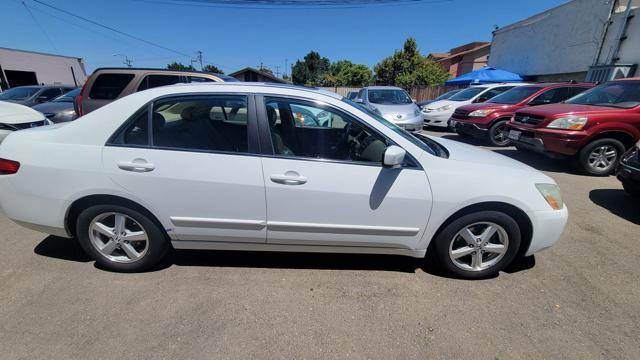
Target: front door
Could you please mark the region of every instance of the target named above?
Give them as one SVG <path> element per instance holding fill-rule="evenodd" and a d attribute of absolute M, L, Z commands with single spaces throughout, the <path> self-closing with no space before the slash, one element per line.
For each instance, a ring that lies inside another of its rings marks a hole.
<path fill-rule="evenodd" d="M 255 124 L 254 116 L 249 116 L 248 97 L 233 95 L 212 95 L 167 98 L 156 102 L 147 109 L 142 109 L 104 150 L 103 161 L 113 181 L 145 202 L 160 217 L 171 226 L 168 230 L 175 240 L 188 241 L 255 242 L 262 243 L 266 242 L 266 212 L 263 177 L 260 158 L 252 155 L 253 145 L 248 136 Z"/>
<path fill-rule="evenodd" d="M 404 167 L 396 169 L 384 168 L 381 163 L 384 151 L 390 140 L 351 116 L 332 107 L 297 99 L 281 98 L 259 98 L 258 104 L 265 106 L 261 111 L 267 119 L 274 150 L 273 156 L 265 156 L 262 160 L 266 191 L 268 227 L 267 242 L 275 244 L 321 245 L 330 246 L 366 246 L 414 249 L 422 235 L 430 213 L 431 195 L 427 178 L 423 170 L 409 157 Z"/>

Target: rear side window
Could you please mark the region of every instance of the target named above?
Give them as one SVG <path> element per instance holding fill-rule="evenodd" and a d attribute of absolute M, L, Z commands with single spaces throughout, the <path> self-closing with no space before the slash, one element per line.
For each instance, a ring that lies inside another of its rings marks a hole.
<path fill-rule="evenodd" d="M 126 145 L 132 145 L 145 146 L 149 144 L 148 127 L 148 112 L 145 107 L 145 111 L 140 111 L 129 124 L 112 142 L 113 144 Z"/>
<path fill-rule="evenodd" d="M 174 75 L 147 75 L 142 81 L 136 91 L 140 91 L 152 88 L 163 86 L 170 85 L 182 82 L 181 77 Z"/>
<path fill-rule="evenodd" d="M 94 82 L 89 95 L 90 98 L 100 100 L 113 100 L 117 98 L 134 77 L 134 74 L 100 74 Z"/>
<path fill-rule="evenodd" d="M 591 89 L 588 87 L 570 87 L 569 89 L 569 93 L 568 98 L 570 98 L 579 94 L 585 91 Z"/>
<path fill-rule="evenodd" d="M 189 76 L 188 78 L 190 83 L 195 83 L 212 82 L 217 82 L 214 80 L 209 78 L 197 76 Z"/>

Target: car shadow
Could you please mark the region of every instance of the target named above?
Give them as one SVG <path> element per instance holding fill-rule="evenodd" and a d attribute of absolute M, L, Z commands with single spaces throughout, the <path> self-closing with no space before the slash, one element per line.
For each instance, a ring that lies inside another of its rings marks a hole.
<path fill-rule="evenodd" d="M 613 214 L 628 221 L 637 225 L 640 225 L 640 202 L 639 202 L 627 194 L 624 190 L 618 189 L 595 189 L 590 191 L 589 198 L 593 203 L 607 210 Z"/>
<path fill-rule="evenodd" d="M 173 250 L 160 264 L 148 271 L 152 272 L 159 271 L 175 266 L 194 267 L 215 267 L 281 269 L 340 270 L 384 271 L 406 273 L 414 273 L 419 269 L 434 276 L 458 279 L 440 269 L 436 262 L 417 258 L 391 255 L 314 253 L 237 251 L 199 250 Z M 84 252 L 76 240 L 53 236 L 49 236 L 44 239 L 34 248 L 34 252 L 41 256 L 63 260 L 86 263 L 92 261 Z M 515 273 L 532 268 L 535 264 L 535 260 L 531 256 L 517 259 L 504 270 L 507 273 Z M 94 265 L 99 269 L 105 270 L 98 265 Z"/>

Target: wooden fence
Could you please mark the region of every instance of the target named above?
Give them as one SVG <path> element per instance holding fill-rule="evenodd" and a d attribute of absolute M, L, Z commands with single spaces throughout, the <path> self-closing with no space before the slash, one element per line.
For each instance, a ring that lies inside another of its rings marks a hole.
<path fill-rule="evenodd" d="M 446 92 L 456 89 L 461 88 L 457 86 L 435 85 L 437 86 L 414 86 L 408 90 L 412 98 L 418 101 L 428 100 L 432 100 Z M 321 89 L 334 92 L 342 96 L 346 96 L 350 91 L 359 91 L 361 88 L 353 87 L 321 87 Z"/>

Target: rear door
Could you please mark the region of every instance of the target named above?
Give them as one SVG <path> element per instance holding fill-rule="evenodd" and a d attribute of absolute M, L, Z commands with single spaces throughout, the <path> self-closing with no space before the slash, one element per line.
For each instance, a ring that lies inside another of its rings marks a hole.
<path fill-rule="evenodd" d="M 263 177 L 260 157 L 256 156 L 256 127 L 251 96 L 218 94 L 203 96 L 179 96 L 162 99 L 139 111 L 105 148 L 103 155 L 104 166 L 115 183 L 143 200 L 152 211 L 170 225 L 168 230 L 175 240 L 191 242 L 247 242 L 264 243 L 266 239 L 266 209 Z"/>

